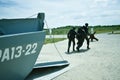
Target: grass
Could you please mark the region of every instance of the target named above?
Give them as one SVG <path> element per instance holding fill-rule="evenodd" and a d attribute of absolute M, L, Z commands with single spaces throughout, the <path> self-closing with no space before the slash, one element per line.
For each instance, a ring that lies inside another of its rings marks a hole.
<path fill-rule="evenodd" d="M 111 25 L 107 26 L 89 26 L 89 31 L 91 27 L 94 27 L 94 31 L 96 31 L 96 33 L 102 33 L 116 31 L 120 31 L 120 25 Z M 67 34 L 69 30 L 73 27 L 76 27 L 76 31 L 77 30 L 79 26 L 64 26 L 66 27 L 53 28 L 52 30 L 52 34 L 55 35 L 63 35 Z M 49 34 L 48 28 L 47 30 L 46 28 L 46 33 Z"/>
<path fill-rule="evenodd" d="M 94 32 L 95 30 L 98 35 L 98 33 L 102 33 L 111 32 L 111 33 L 115 31 L 120 31 L 120 25 L 111 25 L 107 26 L 89 26 L 89 31 L 91 27 L 94 27 Z M 66 27 L 53 28 L 52 30 L 52 34 L 55 35 L 66 35 L 68 32 L 72 27 L 76 27 L 76 32 L 79 26 L 64 26 Z M 61 41 L 67 39 L 65 38 L 53 38 L 55 39 L 46 38 L 45 41 L 44 45 L 45 44 Z M 47 30 L 46 28 L 46 33 L 49 34 L 48 28 Z M 113 34 L 120 34 L 120 32 L 116 33 Z"/>
<path fill-rule="evenodd" d="M 65 38 L 46 38 L 44 44 L 53 43 L 61 41 L 67 39 Z"/>
<path fill-rule="evenodd" d="M 95 27 L 94 30 L 95 31 L 98 33 L 103 33 L 115 31 L 120 31 L 120 26 L 118 27 L 113 27 L 107 26 L 109 27 Z"/>

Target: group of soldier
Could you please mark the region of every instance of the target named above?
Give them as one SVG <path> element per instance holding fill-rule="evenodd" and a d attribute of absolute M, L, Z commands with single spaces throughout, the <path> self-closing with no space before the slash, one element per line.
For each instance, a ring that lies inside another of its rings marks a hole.
<path fill-rule="evenodd" d="M 83 44 L 84 40 L 88 41 L 87 42 L 87 49 L 90 49 L 89 44 L 89 40 L 90 38 L 92 42 L 93 39 L 96 39 L 98 42 L 98 39 L 94 37 L 94 35 L 95 33 L 90 35 L 88 31 L 88 23 L 85 23 L 85 25 L 81 27 L 80 26 L 76 32 L 75 29 L 77 28 L 74 27 L 70 30 L 69 31 L 67 35 L 69 41 L 68 42 L 68 48 L 67 52 L 69 53 L 70 52 L 70 48 L 72 41 L 73 43 L 73 51 L 75 51 L 75 37 L 77 40 L 77 45 L 76 50 L 79 51 L 80 51 L 80 48 Z M 90 36 L 88 39 L 89 34 Z"/>

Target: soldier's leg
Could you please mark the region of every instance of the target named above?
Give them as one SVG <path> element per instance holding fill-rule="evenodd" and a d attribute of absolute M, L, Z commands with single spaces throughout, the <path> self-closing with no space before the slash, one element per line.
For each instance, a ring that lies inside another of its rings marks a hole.
<path fill-rule="evenodd" d="M 91 42 L 93 42 L 93 38 L 91 38 Z"/>
<path fill-rule="evenodd" d="M 94 37 L 95 40 L 98 41 L 98 39 Z"/>
<path fill-rule="evenodd" d="M 80 45 L 80 40 L 78 40 L 76 49 L 78 50 L 76 51 L 79 51 Z"/>
<path fill-rule="evenodd" d="M 68 48 L 67 52 L 69 53 L 70 48 L 71 44 L 71 40 L 69 38 L 68 44 Z"/>
<path fill-rule="evenodd" d="M 89 44 L 89 40 L 87 35 L 86 38 L 85 38 L 87 42 L 87 49 L 90 49 Z"/>
<path fill-rule="evenodd" d="M 73 39 L 73 51 L 75 51 L 75 39 Z"/>
<path fill-rule="evenodd" d="M 78 52 L 80 48 L 83 44 L 84 40 L 79 40 L 78 45 L 76 48 Z"/>

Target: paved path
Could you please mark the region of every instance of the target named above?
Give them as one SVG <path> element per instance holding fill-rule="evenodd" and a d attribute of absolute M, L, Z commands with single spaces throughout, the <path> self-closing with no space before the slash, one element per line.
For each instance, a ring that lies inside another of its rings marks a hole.
<path fill-rule="evenodd" d="M 67 38 L 67 35 L 46 35 L 46 38 Z"/>
<path fill-rule="evenodd" d="M 98 41 L 90 42 L 90 48 L 92 49 L 87 50 L 86 47 L 86 41 L 85 41 L 83 46 L 81 47 L 81 51 L 79 52 L 72 52 L 72 46 L 71 49 L 71 53 L 69 54 L 66 53 L 67 48 L 67 44 L 68 40 L 63 40 L 65 41 L 58 42 L 54 44 L 50 44 L 44 45 L 38 58 L 37 62 L 41 62 L 58 61 L 63 59 L 59 56 L 59 55 L 55 47 L 56 46 L 59 51 L 62 55 L 64 59 L 69 61 L 70 65 L 69 66 L 71 69 L 63 74 L 53 79 L 54 80 L 120 80 L 120 35 L 118 34 L 100 34 L 95 36 L 100 40 Z"/>

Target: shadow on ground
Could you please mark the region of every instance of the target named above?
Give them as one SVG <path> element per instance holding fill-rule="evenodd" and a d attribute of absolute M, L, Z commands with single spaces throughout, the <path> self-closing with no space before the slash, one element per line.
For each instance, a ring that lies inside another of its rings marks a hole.
<path fill-rule="evenodd" d="M 69 52 L 64 52 L 67 54 L 72 54 L 79 53 L 83 53 L 91 49 L 80 49 L 80 51 L 74 51 L 67 53 Z"/>
<path fill-rule="evenodd" d="M 31 73 L 27 76 L 25 80 L 34 80 L 36 78 L 42 77 L 49 74 L 56 72 L 65 68 L 66 67 L 68 66 L 59 66 L 55 67 L 41 68 L 33 69 Z"/>

